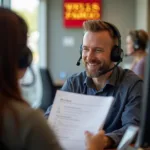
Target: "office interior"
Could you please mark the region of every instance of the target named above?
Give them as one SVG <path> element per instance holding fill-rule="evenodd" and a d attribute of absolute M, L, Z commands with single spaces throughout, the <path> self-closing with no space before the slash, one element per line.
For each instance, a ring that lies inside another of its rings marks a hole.
<path fill-rule="evenodd" d="M 19 13 L 24 17 L 28 24 L 29 28 L 29 37 L 28 44 L 31 49 L 33 53 L 34 59 L 32 65 L 33 70 L 35 75 L 35 79 L 30 71 L 27 72 L 24 78 L 20 81 L 22 86 L 22 92 L 25 98 L 28 102 L 33 108 L 41 108 L 46 112 L 47 107 L 52 104 L 55 95 L 55 91 L 60 88 L 68 77 L 73 74 L 84 70 L 83 65 L 75 66 L 77 61 L 80 56 L 79 51 L 80 46 L 82 42 L 82 38 L 84 33 L 82 27 L 64 27 L 64 0 L 28 0 L 24 1 L 16 0 L 0 0 L 0 5 L 11 8 Z M 125 54 L 126 50 L 126 44 L 125 40 L 129 30 L 134 29 L 143 29 L 149 33 L 150 33 L 150 20 L 149 16 L 150 12 L 150 0 L 101 0 L 101 10 L 100 19 L 112 23 L 117 26 L 121 34 L 121 46 Z M 132 57 L 124 57 L 123 62 L 119 65 L 125 68 L 129 68 L 131 63 Z"/>

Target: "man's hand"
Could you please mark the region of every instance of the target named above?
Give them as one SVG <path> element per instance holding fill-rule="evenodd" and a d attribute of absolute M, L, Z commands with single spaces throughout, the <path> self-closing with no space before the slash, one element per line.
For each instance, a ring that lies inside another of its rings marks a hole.
<path fill-rule="evenodd" d="M 87 150 L 103 150 L 104 148 L 104 139 L 105 135 L 104 137 L 104 131 L 103 130 L 99 131 L 96 135 L 94 135 L 88 131 L 85 132 L 86 142 L 86 146 Z"/>
<path fill-rule="evenodd" d="M 106 136 L 104 136 L 104 148 L 111 148 L 114 143 L 114 142 L 110 137 Z"/>

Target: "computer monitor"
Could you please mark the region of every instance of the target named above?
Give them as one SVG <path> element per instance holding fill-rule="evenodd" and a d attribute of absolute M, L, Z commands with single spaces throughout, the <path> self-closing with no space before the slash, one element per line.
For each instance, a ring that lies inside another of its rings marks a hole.
<path fill-rule="evenodd" d="M 139 148 L 137 147 L 146 147 L 150 146 L 150 42 L 149 40 L 147 49 L 148 55 L 146 60 L 145 71 L 144 79 L 143 94 L 141 106 L 141 118 L 140 129 L 139 131 L 137 140 L 135 146 L 135 147 Z"/>

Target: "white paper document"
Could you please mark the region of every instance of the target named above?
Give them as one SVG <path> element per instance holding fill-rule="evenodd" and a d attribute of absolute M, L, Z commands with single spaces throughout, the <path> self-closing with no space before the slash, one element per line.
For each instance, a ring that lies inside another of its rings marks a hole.
<path fill-rule="evenodd" d="M 65 150 L 85 150 L 85 139 L 84 132 L 87 130 L 93 133 L 97 133 L 100 128 L 103 128 L 103 125 L 107 116 L 108 112 L 113 101 L 113 97 L 92 96 L 88 95 L 79 94 L 68 92 L 61 91 L 57 91 L 52 109 L 50 115 L 48 119 L 48 122 L 52 127 L 62 146 Z"/>

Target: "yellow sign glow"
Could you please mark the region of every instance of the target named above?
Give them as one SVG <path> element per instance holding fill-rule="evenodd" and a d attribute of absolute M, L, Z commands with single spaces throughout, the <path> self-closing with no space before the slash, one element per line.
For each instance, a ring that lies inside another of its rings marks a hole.
<path fill-rule="evenodd" d="M 98 3 L 66 3 L 64 4 L 65 10 L 65 19 L 68 20 L 82 20 L 95 19 L 99 19 L 100 17 L 100 7 Z"/>

